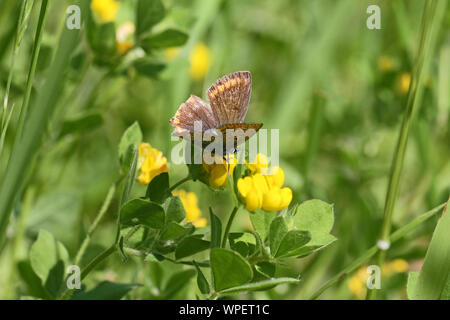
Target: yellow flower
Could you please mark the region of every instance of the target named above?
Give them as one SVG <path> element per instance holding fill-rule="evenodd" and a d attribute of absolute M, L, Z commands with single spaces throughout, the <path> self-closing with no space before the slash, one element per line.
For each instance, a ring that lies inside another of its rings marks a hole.
<path fill-rule="evenodd" d="M 367 266 L 365 265 L 359 268 L 355 274 L 348 280 L 347 284 L 350 291 L 357 297 L 361 299 L 365 296 L 366 292 L 366 282 L 370 275 L 367 272 Z M 408 271 L 409 265 L 407 261 L 403 259 L 396 259 L 385 263 L 381 271 L 383 276 L 387 276 L 388 277 L 394 273 L 403 273 Z"/>
<path fill-rule="evenodd" d="M 171 48 L 167 48 L 164 52 L 164 54 L 167 59 L 167 60 L 171 61 L 175 60 L 175 59 L 178 55 L 180 51 L 181 50 L 177 47 L 169 47 Z"/>
<path fill-rule="evenodd" d="M 202 43 L 198 43 L 194 48 L 189 57 L 190 65 L 190 73 L 191 77 L 195 80 L 200 80 L 204 78 L 210 67 L 211 63 L 211 55 L 210 51 L 206 45 Z"/>
<path fill-rule="evenodd" d="M 394 259 L 394 260 L 384 264 L 382 271 L 383 275 L 389 276 L 390 275 L 394 273 L 403 273 L 408 271 L 409 267 L 409 265 L 407 261 L 403 259 Z"/>
<path fill-rule="evenodd" d="M 284 182 L 284 173 L 282 169 L 278 167 L 273 167 L 271 170 L 269 175 L 263 175 L 258 172 L 252 175 L 241 178 L 238 180 L 237 185 L 238 190 L 245 199 L 246 209 L 252 212 L 261 208 L 266 211 L 279 211 L 289 206 L 289 205 L 292 200 L 292 191 L 289 187 L 281 188 Z M 264 166 L 259 168 L 266 169 L 268 168 Z M 257 171 L 259 167 L 255 167 L 254 170 Z M 252 161 L 256 163 L 258 161 Z"/>
<path fill-rule="evenodd" d="M 219 188 L 225 185 L 227 180 L 228 175 L 232 175 L 237 162 L 237 159 L 232 155 L 228 155 L 228 161 L 218 156 L 217 155 L 213 164 L 207 164 L 203 161 L 203 167 L 208 174 L 208 179 L 209 185 L 213 188 Z"/>
<path fill-rule="evenodd" d="M 268 167 L 268 161 L 267 157 L 263 154 L 262 153 L 258 153 L 256 156 L 256 157 L 251 163 L 247 163 L 247 166 L 250 170 L 252 174 L 257 173 L 265 173 Z"/>
<path fill-rule="evenodd" d="M 401 74 L 397 81 L 397 92 L 401 95 L 403 95 L 407 94 L 410 86 L 411 80 L 411 74 L 407 72 Z"/>
<path fill-rule="evenodd" d="M 198 200 L 196 195 L 192 192 L 187 192 L 184 190 L 178 190 L 171 193 L 175 196 L 179 197 L 183 205 L 186 215 L 186 221 L 191 222 L 197 227 L 202 227 L 206 226 L 207 220 L 201 217 L 201 211 L 198 207 Z"/>
<path fill-rule="evenodd" d="M 392 58 L 389 56 L 382 56 L 378 59 L 377 64 L 379 71 L 384 72 L 384 73 L 392 71 L 394 66 L 394 62 Z"/>
<path fill-rule="evenodd" d="M 140 172 L 138 176 L 138 180 L 141 184 L 145 185 L 150 183 L 153 178 L 161 173 L 168 171 L 168 166 L 167 159 L 163 156 L 162 152 L 154 148 L 152 148 L 150 144 L 146 143 L 141 143 L 139 146 L 139 152 L 138 167 L 140 168 Z"/>
<path fill-rule="evenodd" d="M 121 55 L 125 54 L 125 53 L 133 47 L 133 41 L 129 40 L 135 31 L 135 27 L 133 23 L 131 22 L 126 22 L 120 26 L 117 30 L 116 35 L 116 46 L 117 52 Z"/>
<path fill-rule="evenodd" d="M 101 22 L 104 23 L 112 22 L 116 19 L 116 15 L 120 5 L 120 3 L 114 0 L 92 0 L 91 4 L 91 8 L 98 16 Z"/>

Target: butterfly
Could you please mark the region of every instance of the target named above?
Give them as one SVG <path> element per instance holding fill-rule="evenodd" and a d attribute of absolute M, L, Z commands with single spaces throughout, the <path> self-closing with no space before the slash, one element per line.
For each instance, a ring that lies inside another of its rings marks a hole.
<path fill-rule="evenodd" d="M 193 95 L 185 102 L 181 104 L 174 116 L 170 119 L 169 123 L 175 128 L 173 135 L 183 138 L 190 138 L 195 137 L 194 133 L 197 132 L 207 133 L 211 135 L 210 141 L 202 141 L 203 148 L 217 138 L 221 138 L 223 142 L 223 151 L 226 155 L 231 152 L 235 152 L 238 145 L 246 141 L 254 135 L 263 125 L 262 123 L 243 123 L 247 112 L 251 93 L 252 78 L 250 72 L 246 71 L 241 71 L 226 75 L 216 81 L 207 91 L 207 96 L 209 100 L 209 104 L 197 96 Z M 227 139 L 231 141 L 228 144 Z"/>

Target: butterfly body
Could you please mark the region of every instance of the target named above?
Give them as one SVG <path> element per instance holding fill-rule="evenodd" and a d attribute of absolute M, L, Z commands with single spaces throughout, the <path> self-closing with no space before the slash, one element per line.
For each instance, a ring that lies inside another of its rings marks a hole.
<path fill-rule="evenodd" d="M 207 91 L 207 95 L 210 103 L 209 104 L 198 97 L 193 95 L 184 103 L 180 107 L 170 121 L 170 124 L 175 127 L 174 134 L 176 136 L 189 139 L 195 138 L 197 132 L 202 132 L 202 146 L 205 147 L 219 138 L 223 143 L 223 152 L 228 153 L 237 148 L 237 146 L 250 138 L 262 127 L 262 124 L 247 124 L 243 122 L 246 115 L 251 94 L 251 87 L 252 81 L 250 72 L 243 71 L 233 73 L 225 76 L 216 81 Z"/>

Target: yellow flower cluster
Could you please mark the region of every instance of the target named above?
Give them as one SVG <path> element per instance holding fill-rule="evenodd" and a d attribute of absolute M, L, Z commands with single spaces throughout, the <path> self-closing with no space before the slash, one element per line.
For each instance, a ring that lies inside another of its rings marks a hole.
<path fill-rule="evenodd" d="M 234 169 L 237 163 L 237 159 L 232 154 L 227 156 L 229 158 L 226 160 L 218 156 L 217 155 L 214 164 L 207 164 L 203 161 L 203 167 L 208 175 L 208 181 L 209 185 L 213 188 L 219 188 L 225 185 L 227 181 L 227 177 L 233 174 Z"/>
<path fill-rule="evenodd" d="M 118 1 L 114 0 L 92 0 L 91 4 L 91 8 L 97 15 L 99 19 L 102 23 L 107 23 L 115 21 L 118 9 L 119 9 L 120 4 Z"/>
<path fill-rule="evenodd" d="M 261 174 L 263 173 L 267 173 L 268 163 L 266 156 L 262 154 L 258 154 L 256 158 L 253 162 L 255 164 L 247 164 L 252 174 L 238 180 L 237 185 L 238 190 L 245 199 L 245 203 L 247 210 L 254 211 L 261 208 L 267 211 L 278 211 L 287 207 L 292 200 L 292 190 L 287 187 L 282 188 L 285 176 L 283 170 L 278 167 L 273 167 L 268 174 Z"/>
<path fill-rule="evenodd" d="M 407 72 L 405 72 L 401 74 L 397 80 L 397 90 L 398 94 L 403 95 L 407 94 L 410 86 L 411 80 L 411 74 Z"/>
<path fill-rule="evenodd" d="M 201 211 L 198 206 L 198 200 L 196 195 L 192 192 L 187 192 L 181 189 L 173 192 L 172 194 L 179 197 L 183 205 L 185 211 L 186 217 L 186 221 L 191 222 L 197 227 L 202 227 L 206 226 L 207 220 L 201 217 Z"/>
<path fill-rule="evenodd" d="M 210 67 L 212 59 L 211 53 L 209 48 L 203 43 L 199 43 L 194 47 L 189 56 L 190 67 L 189 71 L 190 75 L 193 80 L 200 80 L 204 78 Z M 169 61 L 173 61 L 178 55 L 181 50 L 177 47 L 173 47 L 165 50 L 164 53 L 166 57 Z"/>
<path fill-rule="evenodd" d="M 394 60 L 389 56 L 382 56 L 378 59 L 377 64 L 377 66 L 380 72 L 389 72 L 393 70 L 394 66 Z"/>
<path fill-rule="evenodd" d="M 190 62 L 190 73 L 191 77 L 195 80 L 200 80 L 204 78 L 210 67 L 211 63 L 211 54 L 209 49 L 204 43 L 198 43 L 194 48 L 189 58 Z"/>
<path fill-rule="evenodd" d="M 134 43 L 130 39 L 135 31 L 135 27 L 133 23 L 131 22 L 126 22 L 120 26 L 117 30 L 116 35 L 116 49 L 120 56 L 124 54 L 133 47 Z"/>
<path fill-rule="evenodd" d="M 138 153 L 139 157 L 138 162 L 138 167 L 140 168 L 140 172 L 138 176 L 138 181 L 144 185 L 149 184 L 152 179 L 156 176 L 164 172 L 168 172 L 168 166 L 167 159 L 163 156 L 162 152 L 154 148 L 152 148 L 150 144 L 146 143 L 141 143 L 139 146 Z"/>
<path fill-rule="evenodd" d="M 367 272 L 367 266 L 362 266 L 357 270 L 356 274 L 349 279 L 347 283 L 349 289 L 353 295 L 361 299 L 365 296 L 366 292 L 366 282 L 369 276 Z M 382 270 L 382 275 L 387 277 L 395 273 L 403 273 L 408 271 L 409 267 L 408 262 L 403 259 L 395 259 L 391 261 L 384 264 Z"/>

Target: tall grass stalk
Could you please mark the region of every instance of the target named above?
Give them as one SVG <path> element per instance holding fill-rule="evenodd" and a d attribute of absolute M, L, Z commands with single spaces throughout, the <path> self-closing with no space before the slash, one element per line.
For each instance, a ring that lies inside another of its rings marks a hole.
<path fill-rule="evenodd" d="M 20 137 L 13 147 L 11 153 L 5 173 L 0 186 L 0 245 L 4 240 L 6 231 L 14 204 L 22 188 L 22 184 L 28 172 L 31 161 L 34 157 L 39 147 L 47 128 L 59 97 L 62 91 L 67 68 L 69 66 L 70 58 L 76 47 L 79 43 L 80 29 L 75 29 L 71 30 L 64 28 L 60 36 L 58 47 L 53 61 L 47 73 L 47 78 L 25 120 L 24 125 L 25 130 L 15 133 Z M 80 0 L 76 3 L 81 6 L 84 13 L 89 3 L 87 0 Z"/>
<path fill-rule="evenodd" d="M 24 0 L 21 4 L 20 13 L 15 36 L 11 55 L 10 68 L 4 95 L 2 108 L 0 114 L 0 121 L 1 125 L 0 130 L 1 134 L 0 139 L 0 155 L 1 155 L 6 134 L 9 125 L 9 121 L 11 118 L 12 110 L 8 113 L 9 96 L 14 70 L 16 59 L 19 53 L 20 46 L 22 42 L 23 36 L 27 27 L 33 3 L 34 0 Z"/>
<path fill-rule="evenodd" d="M 446 5 L 445 0 L 431 0 L 426 2 L 421 27 L 421 37 L 417 55 L 409 89 L 407 98 L 406 107 L 397 143 L 392 162 L 388 186 L 385 203 L 383 220 L 379 240 L 389 243 L 389 236 L 391 229 L 392 217 L 399 188 L 400 180 L 408 139 L 409 131 L 413 118 L 414 112 L 419 106 L 423 88 L 423 79 L 424 71 L 430 63 L 433 56 L 434 50 L 435 38 L 441 24 Z M 378 266 L 382 269 L 386 254 L 386 250 L 382 250 L 378 252 L 376 260 Z M 376 299 L 376 290 L 368 290 L 367 299 Z"/>
<path fill-rule="evenodd" d="M 361 266 L 365 263 L 376 254 L 381 251 L 376 244 L 370 248 L 362 255 L 356 259 L 349 265 L 319 288 L 309 299 L 316 299 L 326 290 L 340 281 L 344 279 L 348 275 Z M 445 207 L 446 203 L 443 203 L 438 206 L 419 216 L 404 226 L 400 228 L 394 232 L 390 235 L 390 241 L 394 243 L 395 242 L 401 239 L 410 232 L 418 227 L 440 212 L 441 209 Z"/>

